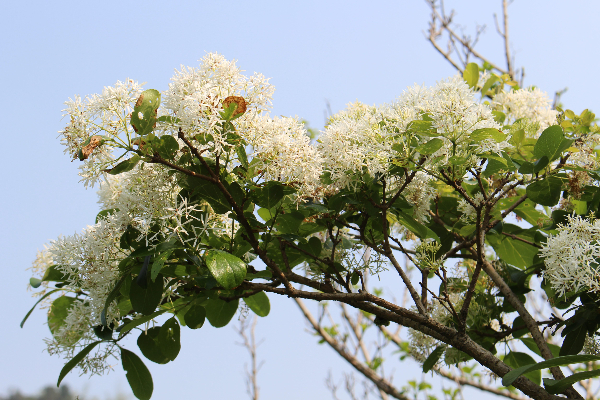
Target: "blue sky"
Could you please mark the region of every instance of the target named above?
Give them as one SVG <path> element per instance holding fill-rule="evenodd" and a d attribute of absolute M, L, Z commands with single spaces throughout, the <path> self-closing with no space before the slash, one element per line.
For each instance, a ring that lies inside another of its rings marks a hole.
<path fill-rule="evenodd" d="M 3 81 L 0 108 L 3 112 L 0 203 L 1 291 L 5 296 L 1 313 L 3 325 L 0 335 L 0 396 L 15 387 L 30 393 L 55 382 L 64 361 L 43 353 L 43 338 L 49 335 L 43 312 L 35 312 L 22 330 L 18 324 L 33 302 L 26 288 L 35 251 L 60 234 L 71 234 L 94 222 L 98 209 L 95 192 L 78 184 L 77 163 L 71 163 L 56 138 L 65 121 L 61 121 L 63 102 L 76 94 L 86 96 L 127 77 L 147 83 L 146 88 L 166 89 L 175 67 L 193 65 L 207 52 L 219 52 L 250 73 L 261 72 L 276 86 L 272 114 L 302 117 L 322 129 L 327 101 L 335 112 L 356 99 L 369 104 L 391 101 L 413 83 L 430 85 L 455 73 L 452 67 L 428 44 L 423 34 L 428 22 L 428 8 L 423 1 L 239 1 L 217 2 L 181 1 L 115 1 L 91 2 L 81 1 L 5 1 L 0 4 L 0 75 Z M 598 60 L 594 38 L 600 37 L 597 21 L 600 5 L 592 1 L 540 1 L 515 1 L 510 8 L 511 40 L 518 67 L 525 66 L 527 85 L 535 85 L 550 93 L 568 86 L 563 102 L 578 113 L 585 108 L 598 109 L 596 67 Z M 337 378 L 350 369 L 330 350 L 316 344 L 316 339 L 307 332 L 296 305 L 285 299 L 272 298 L 272 315 L 258 323 L 258 336 L 266 339 L 258 355 L 267 361 L 259 377 L 264 400 L 285 399 L 330 398 L 324 380 L 331 369 Z M 190 398 L 199 389 L 206 398 L 245 398 L 243 366 L 247 359 L 245 350 L 233 343 L 239 340 L 230 327 L 215 329 L 207 326 L 198 331 L 183 330 L 182 352 L 175 362 L 165 366 L 149 365 L 154 376 L 156 398 Z M 447 8 L 457 8 L 457 20 L 470 32 L 477 23 L 489 26 L 477 49 L 501 63 L 502 45 L 496 34 L 492 16 L 501 2 L 447 1 Z M 102 398 L 130 390 L 119 364 L 111 375 L 89 379 L 72 373 L 64 381 L 74 388 Z M 401 382 L 408 376 L 419 376 L 415 364 L 397 365 L 394 382 Z M 382 282 L 393 293 L 399 282 Z"/>

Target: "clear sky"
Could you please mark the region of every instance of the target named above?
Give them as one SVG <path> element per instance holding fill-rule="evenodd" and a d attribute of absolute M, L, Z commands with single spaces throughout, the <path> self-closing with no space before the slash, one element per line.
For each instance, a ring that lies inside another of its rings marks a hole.
<path fill-rule="evenodd" d="M 98 210 L 95 190 L 86 190 L 78 183 L 77 162 L 71 163 L 55 137 L 65 123 L 61 118 L 63 102 L 76 94 L 85 95 L 100 92 L 103 87 L 128 78 L 147 83 L 146 88 L 166 89 L 173 70 L 183 64 L 193 66 L 207 52 L 218 52 L 231 59 L 250 74 L 256 71 L 270 78 L 276 89 L 272 114 L 297 116 L 322 129 L 327 101 L 335 112 L 356 100 L 371 104 L 391 101 L 413 83 L 430 85 L 456 72 L 427 42 L 423 34 L 428 22 L 428 8 L 423 1 L 310 1 L 136 1 L 1 1 L 0 2 L 0 60 L 2 128 L 1 141 L 0 247 L 2 252 L 0 290 L 4 296 L 1 310 L 0 349 L 0 396 L 15 387 L 30 393 L 55 382 L 64 361 L 44 353 L 43 338 L 49 336 L 44 313 L 36 311 L 22 330 L 19 322 L 34 302 L 27 291 L 28 269 L 38 249 L 61 234 L 71 234 L 92 223 Z M 594 1 L 516 1 L 510 7 L 511 40 L 517 67 L 525 66 L 527 85 L 535 85 L 550 93 L 568 86 L 563 102 L 577 113 L 586 108 L 598 111 L 597 50 L 599 3 Z M 332 351 L 316 344 L 316 339 L 307 333 L 297 307 L 287 299 L 272 298 L 272 314 L 259 322 L 258 336 L 265 339 L 258 356 L 267 361 L 259 376 L 263 400 L 331 398 L 324 383 L 330 369 L 337 378 L 350 369 Z M 245 350 L 233 343 L 239 339 L 230 327 L 217 329 L 207 326 L 197 331 L 183 330 L 182 351 L 175 362 L 161 367 L 146 360 L 154 376 L 155 398 L 245 398 L 243 367 L 247 359 Z M 500 63 L 503 51 L 493 24 L 493 13 L 499 11 L 500 1 L 447 0 L 447 8 L 457 8 L 457 20 L 470 32 L 476 24 L 488 24 L 478 49 Z M 73 388 L 101 398 L 130 391 L 119 364 L 111 375 L 89 379 L 72 372 L 64 381 Z M 419 375 L 416 364 L 397 364 L 394 383 Z M 393 291 L 399 282 L 386 282 L 381 285 Z M 127 347 L 136 349 L 132 340 Z"/>

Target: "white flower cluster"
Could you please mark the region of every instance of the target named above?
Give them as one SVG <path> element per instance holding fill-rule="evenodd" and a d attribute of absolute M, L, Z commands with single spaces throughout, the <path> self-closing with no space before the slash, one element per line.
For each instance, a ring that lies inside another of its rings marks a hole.
<path fill-rule="evenodd" d="M 95 135 L 106 136 L 124 144 L 123 134 L 127 135 L 130 130 L 128 119 L 133 107 L 142 90 L 142 86 L 131 79 L 124 82 L 118 81 L 114 87 L 105 87 L 101 94 L 94 94 L 83 99 L 79 95 L 65 103 L 64 115 L 70 119 L 67 125 L 60 133 L 61 142 L 65 145 L 65 153 L 74 158 L 86 140 Z M 114 159 L 112 152 L 114 147 L 107 143 L 96 148 L 92 153 L 80 166 L 80 175 L 86 187 L 94 185 L 102 174 L 102 170 L 108 168 Z"/>
<path fill-rule="evenodd" d="M 38 253 L 34 266 L 37 274 L 43 275 L 44 269 L 55 263 L 56 268 L 68 276 L 65 289 L 74 292 L 87 294 L 71 307 L 63 324 L 54 335 L 53 339 L 47 341 L 49 352 L 73 355 L 74 350 L 95 340 L 89 328 L 101 324 L 100 315 L 108 295 L 113 288 L 119 275 L 118 265 L 130 252 L 120 248 L 120 239 L 128 225 L 132 225 L 143 233 L 139 240 L 145 239 L 148 244 L 152 244 L 154 237 L 148 237 L 148 230 L 151 223 L 160 222 L 162 235 L 175 235 L 181 233 L 181 215 L 189 212 L 189 208 L 194 208 L 186 202 L 178 204 L 177 197 L 180 188 L 162 165 L 141 163 L 131 171 L 114 176 L 110 176 L 102 182 L 98 191 L 99 202 L 104 210 L 113 210 L 110 214 L 101 217 L 96 224 L 89 226 L 81 233 L 76 233 L 71 236 L 62 236 L 55 240 L 42 252 Z M 84 367 L 97 372 L 105 370 L 109 366 L 101 364 L 112 350 L 109 345 L 106 349 L 107 354 L 97 353 L 83 363 Z M 212 213 L 204 213 L 206 229 L 226 229 L 226 216 L 218 216 Z M 106 319 L 109 323 L 120 316 L 119 309 L 113 303 L 107 311 Z"/>
<path fill-rule="evenodd" d="M 252 126 L 252 120 L 262 113 L 270 109 L 271 101 L 274 88 L 263 75 L 256 73 L 250 77 L 246 77 L 236 65 L 235 61 L 226 60 L 223 56 L 215 53 L 208 53 L 201 61 L 200 68 L 183 67 L 175 73 L 168 88 L 162 97 L 163 112 L 179 119 L 178 124 L 188 136 L 203 135 L 209 135 L 213 136 L 214 150 L 218 153 L 232 146 L 226 142 L 227 136 L 218 125 L 222 122 L 223 101 L 230 96 L 236 96 L 243 97 L 246 103 L 246 111 L 236 123 L 240 127 Z M 244 132 L 237 131 L 238 135 L 244 137 Z"/>
<path fill-rule="evenodd" d="M 558 234 L 550 236 L 546 243 L 540 251 L 540 255 L 545 259 L 546 270 L 544 276 L 556 291 L 558 296 L 563 296 L 569 292 L 585 289 L 594 292 L 600 291 L 600 219 L 591 220 L 575 215 L 567 217 L 567 223 L 558 227 Z"/>
<path fill-rule="evenodd" d="M 458 205 L 457 210 L 462 213 L 461 219 L 462 219 L 466 222 L 476 221 L 477 215 L 475 208 L 468 202 L 464 199 L 460 199 Z M 472 199 L 474 203 L 478 206 L 484 202 L 484 198 L 482 193 L 477 193 Z"/>
<path fill-rule="evenodd" d="M 493 97 L 492 106 L 500 111 L 504 112 L 507 118 L 505 124 L 512 123 L 522 118 L 526 118 L 530 122 L 538 125 L 537 135 L 539 135 L 543 130 L 552 125 L 556 124 L 556 120 L 558 112 L 552 109 L 552 104 L 546 93 L 537 88 L 531 89 L 520 89 L 507 92 L 502 92 Z"/>
<path fill-rule="evenodd" d="M 476 147 L 470 145 L 469 134 L 476 129 L 485 128 L 499 128 L 489 107 L 476 101 L 474 93 L 460 76 L 456 76 L 447 80 L 440 81 L 436 86 L 429 88 L 413 86 L 392 104 L 378 107 L 356 103 L 349 105 L 347 109 L 333 116 L 319 140 L 319 150 L 324 160 L 324 170 L 331 173 L 331 178 L 339 188 L 353 188 L 358 184 L 353 174 L 361 174 L 364 168 L 372 176 L 388 173 L 391 161 L 399 155 L 392 147 L 396 144 L 404 144 L 408 137 L 403 134 L 411 121 L 422 119 L 423 113 L 432 119 L 433 127 L 437 129 L 437 137 L 443 140 L 444 146 L 431 156 L 432 160 L 437 158 L 437 165 L 447 163 L 449 158 L 453 156 L 468 157 L 472 163 L 477 161 L 475 154 L 487 151 L 499 152 L 510 146 L 507 141 L 492 144 L 492 141 L 484 141 Z"/>
<path fill-rule="evenodd" d="M 298 187 L 302 196 L 315 196 L 320 185 L 320 179 L 322 172 L 322 159 L 316 148 L 310 144 L 306 128 L 297 118 L 281 117 L 271 118 L 267 116 L 261 116 L 256 118 L 252 125 L 247 127 L 246 140 L 252 147 L 252 156 L 258 163 L 256 168 L 263 171 L 263 179 L 268 180 L 274 180 Z"/>

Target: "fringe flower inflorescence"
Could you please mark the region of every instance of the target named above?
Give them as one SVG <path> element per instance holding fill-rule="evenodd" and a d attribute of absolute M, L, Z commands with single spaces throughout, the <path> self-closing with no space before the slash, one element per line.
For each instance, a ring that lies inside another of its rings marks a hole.
<path fill-rule="evenodd" d="M 537 128 L 536 135 L 539 135 L 543 130 L 552 125 L 556 124 L 558 112 L 552 109 L 552 102 L 548 97 L 546 92 L 541 91 L 538 87 L 530 89 L 520 89 L 507 92 L 501 92 L 494 97 L 492 104 L 494 108 L 505 113 L 507 119 L 506 123 L 513 123 L 520 119 L 525 118 L 531 123 L 535 124 Z"/>
<path fill-rule="evenodd" d="M 546 269 L 543 276 L 548 280 L 559 296 L 563 296 L 569 292 L 575 292 L 583 289 L 595 292 L 600 291 L 600 264 L 598 260 L 600 256 L 600 219 L 591 220 L 578 216 L 567 216 L 567 223 L 558 225 L 558 234 L 549 237 L 546 243 L 540 251 L 545 260 Z"/>

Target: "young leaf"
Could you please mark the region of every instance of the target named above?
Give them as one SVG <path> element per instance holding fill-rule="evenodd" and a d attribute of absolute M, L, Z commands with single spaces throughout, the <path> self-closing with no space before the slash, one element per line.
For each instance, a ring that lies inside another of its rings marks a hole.
<path fill-rule="evenodd" d="M 496 75 L 492 75 L 491 77 L 487 79 L 487 80 L 483 86 L 481 92 L 482 98 L 486 95 L 488 91 L 494 83 L 495 83 L 502 80 Z"/>
<path fill-rule="evenodd" d="M 206 252 L 204 256 L 206 264 L 211 273 L 217 282 L 225 289 L 232 289 L 240 285 L 243 281 L 246 275 L 247 270 L 246 263 L 237 257 L 224 251 L 211 249 Z"/>
<path fill-rule="evenodd" d="M 463 77 L 465 81 L 466 81 L 470 88 L 475 88 L 479 79 L 479 68 L 477 64 L 475 63 L 469 63 L 466 67 L 463 73 Z"/>
<path fill-rule="evenodd" d="M 262 291 L 248 297 L 243 298 L 244 301 L 253 312 L 257 315 L 261 317 L 265 317 L 269 314 L 270 310 L 270 302 L 268 296 Z"/>
<path fill-rule="evenodd" d="M 435 138 L 419 146 L 414 149 L 418 152 L 423 155 L 429 155 L 434 153 L 442 147 L 444 143 L 442 139 L 436 138 Z"/>
<path fill-rule="evenodd" d="M 140 358 L 134 353 L 125 349 L 121 348 L 121 356 L 123 369 L 126 371 L 126 377 L 134 395 L 141 400 L 150 400 L 153 390 L 153 383 L 151 375 L 149 371 Z"/>
<path fill-rule="evenodd" d="M 70 360 L 65 365 L 60 372 L 59 377 L 57 383 L 57 388 L 61 382 L 68 373 L 92 351 L 101 341 L 96 341 L 88 345 Z"/>

